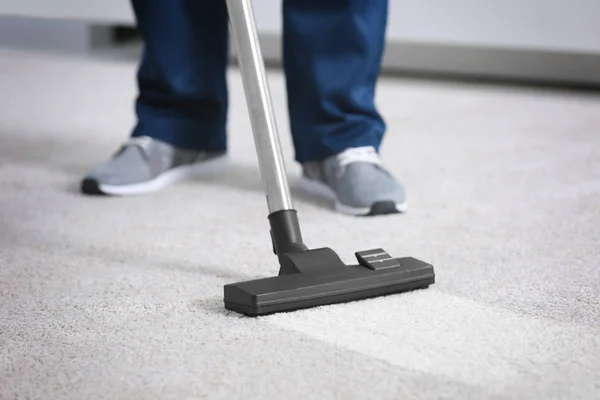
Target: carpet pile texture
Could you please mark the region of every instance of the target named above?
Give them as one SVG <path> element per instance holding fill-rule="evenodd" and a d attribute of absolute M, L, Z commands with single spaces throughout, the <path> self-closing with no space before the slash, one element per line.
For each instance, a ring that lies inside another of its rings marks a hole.
<path fill-rule="evenodd" d="M 79 180 L 93 165 L 108 158 L 126 138 L 134 122 L 135 63 L 1 53 L 0 58 L 0 399 L 214 399 L 596 399 L 600 398 L 600 97 L 596 94 L 446 82 L 384 78 L 379 85 L 377 101 L 389 127 L 382 151 L 385 162 L 407 187 L 409 210 L 405 215 L 358 219 L 333 213 L 330 204 L 312 199 L 296 190 L 299 173 L 289 135 L 283 74 L 268 71 L 293 193 L 305 239 L 310 247 L 331 246 L 349 263 L 357 250 L 381 247 L 398 256 L 413 256 L 434 264 L 438 282 L 425 291 L 251 319 L 223 310 L 221 289 L 225 283 L 273 275 L 278 268 L 270 247 L 266 205 L 239 70 L 229 71 L 231 102 L 229 126 L 231 167 L 225 174 L 176 185 L 155 195 L 127 198 L 84 197 L 78 193 Z"/>

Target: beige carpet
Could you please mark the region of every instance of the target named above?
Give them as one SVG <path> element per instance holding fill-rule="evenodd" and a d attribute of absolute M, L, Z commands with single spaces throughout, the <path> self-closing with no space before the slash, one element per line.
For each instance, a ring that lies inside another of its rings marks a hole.
<path fill-rule="evenodd" d="M 438 283 L 425 291 L 254 319 L 243 318 L 222 309 L 222 287 L 225 283 L 276 274 L 277 267 L 269 242 L 266 207 L 239 75 L 232 69 L 230 127 L 232 169 L 223 176 L 179 185 L 153 196 L 119 199 L 81 197 L 77 192 L 78 180 L 91 166 L 111 155 L 132 127 L 135 65 L 3 54 L 0 59 L 0 399 L 442 399 L 599 399 L 600 387 L 600 95 L 391 79 L 382 80 L 377 99 L 390 127 L 382 153 L 393 172 L 403 179 L 409 195 L 410 211 L 402 216 L 360 219 L 333 214 L 327 204 L 312 201 L 293 190 L 308 246 L 331 246 L 350 262 L 354 251 L 379 246 L 398 256 L 410 255 L 435 264 Z M 293 187 L 298 176 L 289 139 L 282 74 L 269 72 Z"/>

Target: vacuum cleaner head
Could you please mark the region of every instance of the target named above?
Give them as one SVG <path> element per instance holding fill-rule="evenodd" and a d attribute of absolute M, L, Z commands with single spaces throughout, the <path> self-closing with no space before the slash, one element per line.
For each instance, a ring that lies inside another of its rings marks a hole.
<path fill-rule="evenodd" d="M 294 251 L 280 257 L 281 269 L 278 276 L 224 285 L 224 296 L 225 308 L 248 316 L 257 316 L 318 306 L 359 300 L 398 293 L 427 287 L 435 281 L 434 269 L 431 265 L 411 257 L 401 258 L 394 258 L 382 249 L 375 249 L 355 253 L 358 265 L 346 265 L 333 250 L 326 248 Z"/>

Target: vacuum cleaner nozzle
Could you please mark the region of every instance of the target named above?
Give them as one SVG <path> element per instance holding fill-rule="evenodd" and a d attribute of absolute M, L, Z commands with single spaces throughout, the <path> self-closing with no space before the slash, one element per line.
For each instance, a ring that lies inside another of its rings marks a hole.
<path fill-rule="evenodd" d="M 230 284 L 224 287 L 225 308 L 249 316 L 257 316 L 318 306 L 359 300 L 398 293 L 427 287 L 435 281 L 433 266 L 413 258 L 393 258 L 381 249 L 356 252 L 359 265 L 346 265 L 332 249 L 325 248 L 301 251 L 286 254 L 284 258 L 287 262 L 278 276 Z"/>
<path fill-rule="evenodd" d="M 257 316 L 318 306 L 359 300 L 409 291 L 427 287 L 435 282 L 434 266 L 411 257 L 394 258 L 381 248 L 354 253 L 359 264 L 347 266 L 331 248 L 307 249 L 302 242 L 295 210 L 285 210 L 269 215 L 274 252 L 279 255 L 280 267 L 279 275 L 271 277 L 224 285 L 224 298 L 225 308 L 248 316 Z"/>

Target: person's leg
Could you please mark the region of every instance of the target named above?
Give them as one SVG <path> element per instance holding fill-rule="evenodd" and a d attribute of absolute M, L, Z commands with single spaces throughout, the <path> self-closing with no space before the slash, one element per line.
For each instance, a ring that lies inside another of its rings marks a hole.
<path fill-rule="evenodd" d="M 334 199 L 337 211 L 355 215 L 377 215 L 405 211 L 405 199 L 403 187 L 383 166 L 378 153 L 386 128 L 385 122 L 375 107 L 375 90 L 384 49 L 388 7 L 388 0 L 284 0 L 284 65 L 287 83 L 289 115 L 297 161 L 303 164 L 303 185 L 307 190 Z"/>
<path fill-rule="evenodd" d="M 146 193 L 161 189 L 171 183 L 185 179 L 214 167 L 216 162 L 220 162 L 227 148 L 226 129 L 228 98 L 226 76 L 228 49 L 228 17 L 225 2 L 221 0 L 131 0 L 144 47 L 137 75 L 139 93 L 134 105 L 137 121 L 130 139 L 110 160 L 94 169 L 82 182 L 82 192 L 89 194 L 124 195 Z"/>
<path fill-rule="evenodd" d="M 284 65 L 286 76 L 289 115 L 296 153 L 297 162 L 303 163 L 322 159 L 352 147 L 373 146 L 378 150 L 386 127 L 374 104 L 376 81 L 379 75 L 385 40 L 388 6 L 388 0 L 283 0 Z"/>
<path fill-rule="evenodd" d="M 149 136 L 181 148 L 211 151 L 225 151 L 226 145 L 225 132 L 228 102 L 226 76 L 226 69 L 228 53 L 228 20 L 225 2 L 221 0 L 132 0 L 132 4 L 144 44 L 144 50 L 138 73 L 139 96 L 136 101 L 136 114 L 139 119 L 132 136 Z"/>

